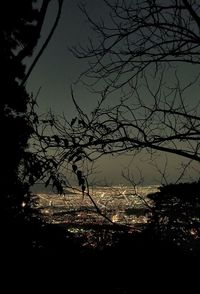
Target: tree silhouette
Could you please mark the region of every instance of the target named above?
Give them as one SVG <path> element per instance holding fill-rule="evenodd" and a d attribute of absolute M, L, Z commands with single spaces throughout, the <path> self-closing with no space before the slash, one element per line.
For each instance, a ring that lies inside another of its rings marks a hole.
<path fill-rule="evenodd" d="M 71 49 L 77 58 L 87 58 L 89 67 L 81 76 L 82 81 L 88 86 L 101 93 L 101 99 L 97 107 L 90 116 L 83 115 L 77 107 L 80 124 L 76 133 L 77 137 L 84 138 L 80 145 L 84 148 L 90 146 L 97 152 L 105 154 L 110 153 L 119 153 L 144 149 L 148 150 L 151 154 L 156 151 L 161 151 L 178 155 L 199 162 L 200 120 L 199 98 L 195 93 L 198 86 L 199 74 L 195 66 L 199 64 L 199 48 L 200 6 L 198 1 L 177 1 L 171 0 L 166 3 L 158 1 L 120 1 L 104 1 L 108 11 L 109 17 L 99 21 L 93 19 L 87 12 L 86 6 L 82 5 L 81 9 L 98 37 L 90 40 L 87 47 L 76 47 Z M 120 98 L 114 105 L 106 106 L 106 98 L 110 93 Z M 184 79 L 183 71 L 193 71 L 191 79 L 189 75 Z"/>
<path fill-rule="evenodd" d="M 69 122 L 64 115 L 57 117 L 51 112 L 35 122 L 34 133 L 36 152 L 44 168 L 40 178 L 48 184 L 53 184 L 59 192 L 63 192 L 62 186 L 67 185 L 67 180 L 61 171 L 65 170 L 64 174 L 69 171 L 68 166 L 73 170 L 73 166 L 77 161 L 86 160 L 92 161 L 106 154 L 120 154 L 129 152 L 134 155 L 145 149 L 151 157 L 156 151 L 176 155 L 185 160 L 179 179 L 180 180 L 188 166 L 193 162 L 200 163 L 200 112 L 198 95 L 196 91 L 198 90 L 199 72 L 196 67 L 199 63 L 199 13 L 200 7 L 197 1 L 179 1 L 171 0 L 166 3 L 158 1 L 105 1 L 109 19 L 93 20 L 87 12 L 85 4 L 80 7 L 99 38 L 88 41 L 88 47 L 73 47 L 72 51 L 75 57 L 89 59 L 89 68 L 81 75 L 80 80 L 100 95 L 100 99 L 91 113 L 85 113 L 79 106 L 75 98 L 73 88 L 71 93 L 78 115 Z M 108 104 L 107 100 L 113 94 L 116 102 Z M 184 76 L 183 71 L 187 72 L 191 70 L 191 75 Z"/>
<path fill-rule="evenodd" d="M 92 90 L 101 95 L 96 107 L 90 114 L 85 113 L 76 102 L 72 89 L 72 98 L 77 111 L 77 117 L 70 122 L 64 117 L 57 118 L 51 113 L 43 120 L 50 123 L 54 133 L 53 137 L 46 133 L 47 128 L 43 127 L 39 135 L 42 140 L 42 152 L 50 147 L 56 149 L 58 166 L 75 160 L 80 157 L 92 160 L 106 154 L 120 154 L 130 152 L 136 154 L 144 149 L 152 156 L 156 151 L 177 155 L 187 160 L 187 166 L 193 161 L 200 162 L 200 113 L 198 93 L 199 72 L 196 67 L 199 63 L 199 48 L 200 6 L 197 1 L 179 1 L 171 0 L 166 3 L 158 1 L 110 1 L 104 0 L 108 13 L 108 18 L 94 21 L 88 13 L 85 4 L 80 7 L 98 38 L 90 39 L 87 47 L 75 47 L 71 49 L 74 55 L 79 58 L 84 58 L 88 60 L 88 70 L 81 74 L 80 80 Z M 184 77 L 183 71 L 192 73 Z M 109 97 L 115 101 L 107 103 Z"/>
<path fill-rule="evenodd" d="M 1 221 L 5 224 L 2 231 L 2 238 L 6 248 L 10 246 L 14 248 L 21 245 L 26 246 L 25 240 L 29 242 L 28 238 L 31 234 L 30 228 L 25 230 L 25 228 L 31 219 L 31 194 L 29 190 L 30 186 L 34 183 L 34 179 L 37 178 L 41 171 L 41 165 L 34 154 L 28 151 L 28 141 L 33 133 L 33 120 L 37 119 L 37 115 L 33 111 L 33 103 L 31 95 L 27 93 L 24 82 L 27 77 L 25 62 L 25 58 L 31 56 L 38 42 L 46 13 L 50 0 L 46 0 L 42 1 L 41 5 L 35 5 L 37 1 L 29 0 L 23 0 L 19 2 L 14 1 L 11 6 L 10 1 L 4 1 L 1 6 L 1 32 L 0 36 L 1 40 L 1 67 L 2 73 L 1 78 L 2 92 L 0 104 L 1 144 L 2 157 L 1 164 Z M 62 1 L 59 1 L 59 5 L 62 6 Z"/>
<path fill-rule="evenodd" d="M 200 182 L 194 182 L 192 183 L 181 183 L 173 186 L 173 184 L 161 187 L 159 192 L 148 195 L 149 198 L 154 201 L 154 206 L 150 220 L 150 224 L 148 228 L 151 232 L 152 236 L 158 237 L 163 240 L 173 243 L 178 247 L 185 253 L 194 255 L 199 256 L 200 250 L 200 229 L 199 218 L 200 208 L 199 203 L 200 199 L 199 196 L 199 192 Z"/>

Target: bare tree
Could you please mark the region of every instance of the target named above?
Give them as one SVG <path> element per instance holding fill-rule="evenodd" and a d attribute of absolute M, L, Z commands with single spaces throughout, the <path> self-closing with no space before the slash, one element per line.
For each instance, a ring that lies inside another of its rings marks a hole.
<path fill-rule="evenodd" d="M 38 127 L 36 132 L 40 138 L 40 154 L 46 154 L 49 147 L 54 151 L 53 155 L 57 167 L 75 163 L 82 158 L 93 160 L 105 154 L 137 153 L 144 149 L 152 155 L 157 151 L 174 154 L 188 159 L 186 167 L 193 161 L 200 162 L 200 112 L 198 90 L 200 72 L 197 67 L 200 62 L 200 5 L 198 1 L 192 0 L 172 0 L 168 1 L 150 0 L 138 0 L 132 1 L 118 0 L 114 1 L 104 0 L 109 16 L 104 20 L 97 21 L 92 19 L 87 12 L 86 6 L 82 5 L 81 9 L 99 38 L 89 40 L 87 48 L 79 47 L 71 49 L 77 58 L 84 58 L 88 60 L 89 69 L 81 75 L 81 81 L 100 94 L 100 98 L 95 109 L 90 114 L 84 113 L 77 103 L 72 88 L 72 98 L 77 111 L 77 116 L 69 123 L 64 116 L 57 118 L 51 113 L 46 117 L 42 119 L 45 123 Z M 115 96 L 115 103 L 108 104 L 107 98 Z M 50 129 L 46 125 L 50 125 Z"/>
<path fill-rule="evenodd" d="M 106 1 L 105 2 L 109 10 L 109 20 L 95 22 L 88 14 L 85 6 L 81 7 L 83 12 L 98 35 L 98 41 L 90 41 L 87 48 L 73 48 L 73 52 L 77 57 L 89 59 L 89 68 L 83 75 L 96 87 L 103 85 L 102 103 L 105 99 L 105 95 L 113 91 L 120 97 L 120 101 L 117 105 L 105 108 L 99 105 L 88 122 L 83 115 L 79 114 L 85 125 L 89 125 L 86 139 L 90 135 L 94 141 L 93 145 L 102 153 L 119 152 L 147 148 L 150 152 L 157 150 L 176 154 L 193 160 L 200 161 L 199 147 L 200 133 L 200 125 L 199 98 L 197 93 L 195 96 L 195 90 L 199 82 L 199 72 L 196 68 L 200 61 L 199 49 L 200 45 L 200 4 L 196 1 L 181 0 L 161 1 L 140 0 L 136 1 Z M 184 63 L 192 66 L 191 76 L 183 77 L 182 70 L 189 70 L 184 68 Z"/>
<path fill-rule="evenodd" d="M 85 58 L 89 59 L 89 69 L 83 74 L 99 83 L 104 81 L 111 89 L 118 89 L 125 85 L 132 86 L 135 82 L 134 78 L 140 78 L 143 73 L 151 67 L 155 74 L 167 63 L 176 64 L 184 62 L 198 65 L 200 59 L 199 46 L 200 38 L 199 34 L 200 24 L 200 4 L 194 0 L 172 0 L 165 2 L 157 0 L 139 0 L 131 1 L 119 0 L 115 1 L 103 0 L 110 14 L 105 21 L 101 19 L 99 22 L 93 20 L 87 12 L 86 8 L 83 4 L 81 8 L 96 34 L 99 39 L 89 40 L 87 48 L 79 47 L 72 48 L 73 53 L 79 58 Z"/>

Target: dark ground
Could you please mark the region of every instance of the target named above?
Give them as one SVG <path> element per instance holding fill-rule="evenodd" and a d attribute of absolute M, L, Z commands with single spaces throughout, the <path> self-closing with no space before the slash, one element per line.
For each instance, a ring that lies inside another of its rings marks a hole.
<path fill-rule="evenodd" d="M 69 235 L 68 238 L 64 237 L 64 230 L 51 226 L 45 228 L 46 236 L 42 233 L 49 246 L 27 250 L 18 247 L 5 253 L 2 257 L 2 286 L 5 282 L 6 293 L 12 293 L 14 288 L 15 292 L 18 290 L 27 292 L 46 293 L 50 291 L 57 293 L 135 293 L 139 291 L 146 292 L 157 292 L 162 293 L 174 291 L 176 286 L 180 292 L 182 288 L 187 293 L 194 293 L 193 288 L 198 287 L 199 279 L 199 264 L 198 257 L 194 257 L 182 254 L 177 248 L 169 244 L 151 239 L 147 232 L 132 234 L 125 233 L 121 234 L 117 233 L 114 238 L 117 241 L 111 246 L 103 248 L 81 248 L 80 243 L 80 239 L 76 240 Z"/>

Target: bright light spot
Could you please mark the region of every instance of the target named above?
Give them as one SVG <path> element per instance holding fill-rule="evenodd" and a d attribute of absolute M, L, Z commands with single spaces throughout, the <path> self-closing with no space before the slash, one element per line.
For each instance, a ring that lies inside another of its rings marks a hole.
<path fill-rule="evenodd" d="M 119 216 L 120 215 L 116 214 L 112 216 L 112 222 L 116 222 L 119 221 Z"/>
<path fill-rule="evenodd" d="M 26 203 L 24 202 L 22 202 L 21 206 L 24 207 L 26 206 Z"/>
<path fill-rule="evenodd" d="M 198 234 L 197 230 L 194 228 L 193 227 L 190 231 L 190 234 L 195 238 L 199 237 L 198 236 L 197 234 Z"/>

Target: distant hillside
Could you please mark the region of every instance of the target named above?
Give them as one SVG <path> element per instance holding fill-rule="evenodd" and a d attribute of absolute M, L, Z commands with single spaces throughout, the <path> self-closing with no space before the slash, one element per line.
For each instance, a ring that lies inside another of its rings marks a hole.
<path fill-rule="evenodd" d="M 47 187 L 46 188 L 44 184 L 35 184 L 35 185 L 31 187 L 31 192 L 36 193 L 42 193 L 51 194 L 52 192 L 52 194 L 56 193 L 52 190 L 52 186 L 50 185 Z"/>
<path fill-rule="evenodd" d="M 44 184 L 35 184 L 35 185 L 30 188 L 32 189 L 30 189 L 32 193 L 39 194 L 39 193 L 46 194 L 57 194 L 55 190 L 52 189 L 52 185 L 48 185 L 46 188 Z M 64 189 L 66 195 L 67 194 L 77 194 L 73 191 L 69 189 L 71 188 L 67 189 Z"/>

